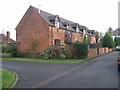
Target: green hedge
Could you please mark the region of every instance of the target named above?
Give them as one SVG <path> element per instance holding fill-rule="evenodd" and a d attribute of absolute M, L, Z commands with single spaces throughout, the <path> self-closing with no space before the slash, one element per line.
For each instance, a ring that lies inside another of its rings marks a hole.
<path fill-rule="evenodd" d="M 76 52 L 77 56 L 76 54 L 77 58 L 86 58 L 88 53 L 88 44 L 85 42 L 77 42 L 73 43 L 73 44 L 75 48 Z"/>

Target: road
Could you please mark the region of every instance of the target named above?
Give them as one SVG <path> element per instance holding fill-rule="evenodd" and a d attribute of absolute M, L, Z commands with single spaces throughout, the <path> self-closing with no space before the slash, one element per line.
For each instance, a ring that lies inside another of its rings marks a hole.
<path fill-rule="evenodd" d="M 81 63 L 67 64 L 62 64 L 44 63 L 33 62 L 17 61 L 7 61 L 3 60 L 2 65 L 3 68 L 11 70 L 17 73 L 18 74 L 19 80 L 15 87 L 16 88 L 118 88 L 118 78 L 117 61 L 118 52 L 113 52 L 108 54 L 106 54 L 92 59 L 92 60 L 79 64 Z"/>

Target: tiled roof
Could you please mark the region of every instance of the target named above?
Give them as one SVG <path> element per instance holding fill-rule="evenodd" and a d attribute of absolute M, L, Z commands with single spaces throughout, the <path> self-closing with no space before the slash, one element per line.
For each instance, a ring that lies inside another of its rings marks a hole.
<path fill-rule="evenodd" d="M 88 28 L 79 24 L 80 23 L 76 23 L 66 19 L 62 18 L 57 15 L 54 15 L 49 13 L 42 10 L 41 9 L 39 14 L 39 9 L 36 8 L 32 6 L 29 7 L 32 8 L 45 20 L 45 21 L 48 25 L 55 26 L 54 22 L 56 17 L 59 17 L 60 21 L 60 28 L 62 28 L 66 30 L 75 31 L 76 33 L 75 27 L 78 25 L 80 32 L 81 33 L 83 33 L 83 31 L 81 31 L 81 29 L 88 30 Z M 66 27 L 65 26 L 66 23 L 68 26 L 68 28 Z"/>
<path fill-rule="evenodd" d="M 88 33 L 92 35 L 95 35 L 95 30 L 87 30 Z"/>
<path fill-rule="evenodd" d="M 7 36 L 3 34 L 0 34 L 0 41 L 5 42 L 7 41 Z M 15 43 L 15 40 L 14 40 L 10 38 L 10 43 Z"/>
<path fill-rule="evenodd" d="M 120 28 L 117 28 L 117 29 L 113 31 L 113 36 L 120 36 Z"/>

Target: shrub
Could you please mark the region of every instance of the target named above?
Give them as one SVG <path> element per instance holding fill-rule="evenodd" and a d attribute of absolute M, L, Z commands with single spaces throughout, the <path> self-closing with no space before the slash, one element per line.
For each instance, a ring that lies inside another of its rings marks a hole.
<path fill-rule="evenodd" d="M 6 46 L 2 46 L 2 53 L 9 53 L 10 50 L 9 49 L 8 45 Z"/>
<path fill-rule="evenodd" d="M 84 42 L 76 42 L 72 45 L 74 45 L 76 50 L 77 58 L 83 58 L 87 57 L 88 51 L 88 44 Z"/>
<path fill-rule="evenodd" d="M 66 45 L 65 44 L 63 48 L 61 48 L 60 53 L 60 58 L 62 59 L 66 59 L 70 58 L 70 51 Z"/>
<path fill-rule="evenodd" d="M 10 54 L 11 57 L 17 57 L 21 56 L 21 54 L 18 50 L 17 52 L 17 47 L 13 44 L 12 43 L 7 45 L 2 47 L 2 53 Z"/>
<path fill-rule="evenodd" d="M 70 52 L 66 45 L 63 47 L 55 46 L 51 46 L 46 49 L 39 55 L 38 56 L 37 58 L 48 59 L 55 59 L 53 58 L 65 59 L 70 58 Z"/>
<path fill-rule="evenodd" d="M 9 46 L 9 51 L 12 57 L 17 57 L 18 53 L 17 52 L 17 47 L 15 45 L 11 43 Z"/>
<path fill-rule="evenodd" d="M 56 49 L 55 51 L 54 48 L 49 47 L 43 51 L 40 55 L 41 58 L 44 59 L 51 59 L 55 58 L 56 53 Z"/>
<path fill-rule="evenodd" d="M 2 58 L 10 58 L 11 57 L 10 53 L 2 53 Z"/>

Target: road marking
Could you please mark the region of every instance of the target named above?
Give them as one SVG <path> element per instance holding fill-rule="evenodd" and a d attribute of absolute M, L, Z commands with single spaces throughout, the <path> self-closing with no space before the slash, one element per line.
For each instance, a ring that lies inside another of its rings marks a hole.
<path fill-rule="evenodd" d="M 69 69 L 69 70 L 62 73 L 58 75 L 52 77 L 47 80 L 44 81 L 34 86 L 31 87 L 34 88 L 35 88 L 43 86 L 51 82 L 51 81 L 56 80 L 56 79 L 68 74 L 73 71 L 79 68 L 81 65 L 79 65 L 71 69 Z"/>

